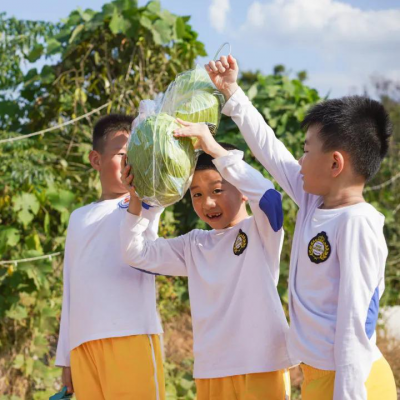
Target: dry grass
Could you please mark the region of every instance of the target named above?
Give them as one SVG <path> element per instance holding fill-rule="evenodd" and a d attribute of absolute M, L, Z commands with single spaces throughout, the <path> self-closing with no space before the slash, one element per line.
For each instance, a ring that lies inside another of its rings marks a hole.
<path fill-rule="evenodd" d="M 164 331 L 165 355 L 166 359 L 171 361 L 177 365 L 184 367 L 184 361 L 192 357 L 192 349 L 193 341 L 192 334 L 191 319 L 189 314 L 182 314 L 174 320 L 164 324 Z M 398 391 L 398 400 L 400 400 L 400 341 L 395 339 L 386 337 L 383 330 L 379 330 L 378 346 L 392 368 L 395 378 Z M 303 378 L 300 367 L 296 367 L 290 370 L 291 375 L 292 391 L 292 400 L 301 400 L 300 388 Z"/>

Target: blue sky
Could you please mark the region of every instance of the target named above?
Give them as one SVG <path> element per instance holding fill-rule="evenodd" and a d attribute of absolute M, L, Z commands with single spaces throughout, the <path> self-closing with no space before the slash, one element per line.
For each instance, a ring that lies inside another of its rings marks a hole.
<path fill-rule="evenodd" d="M 227 41 L 231 43 L 233 55 L 237 58 L 242 69 L 260 70 L 265 73 L 270 73 L 274 65 L 282 64 L 294 72 L 307 69 L 309 77 L 307 83 L 319 90 L 321 95 L 329 94 L 333 97 L 363 92 L 365 86 L 370 89 L 371 76 L 380 75 L 400 82 L 400 2 L 396 0 L 184 0 L 161 0 L 162 7 L 176 14 L 192 16 L 191 23 L 199 35 L 199 39 L 204 43 L 211 58 L 221 44 Z M 51 0 L 0 0 L 0 11 L 5 11 L 7 15 L 25 19 L 57 21 L 68 15 L 70 11 L 78 7 L 99 10 L 106 1 L 102 0 L 70 0 L 62 2 Z M 139 5 L 144 5 L 147 1 L 139 0 Z M 198 60 L 201 64 L 207 60 Z"/>

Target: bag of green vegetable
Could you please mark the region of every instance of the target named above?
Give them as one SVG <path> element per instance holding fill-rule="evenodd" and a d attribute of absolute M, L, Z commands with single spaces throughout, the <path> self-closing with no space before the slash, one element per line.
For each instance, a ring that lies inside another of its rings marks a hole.
<path fill-rule="evenodd" d="M 175 139 L 172 132 L 180 126 L 174 117 L 164 113 L 160 113 L 148 117 L 138 124 L 132 131 L 128 145 L 128 162 L 131 166 L 134 177 L 134 183 L 137 194 L 148 205 L 165 207 L 179 201 L 184 195 L 190 184 L 197 158 L 192 141 L 188 138 Z"/>
<path fill-rule="evenodd" d="M 184 195 L 190 184 L 197 159 L 191 138 L 174 138 L 173 131 L 180 126 L 176 120 L 177 117 L 190 122 L 206 122 L 214 134 L 218 126 L 224 101 L 222 94 L 217 91 L 204 68 L 198 67 L 178 75 L 175 81 L 170 84 L 164 96 L 155 100 L 143 100 L 140 104 L 138 117 L 134 121 L 128 144 L 127 159 L 132 168 L 135 188 L 140 199 L 151 206 L 168 206 L 180 200 Z"/>

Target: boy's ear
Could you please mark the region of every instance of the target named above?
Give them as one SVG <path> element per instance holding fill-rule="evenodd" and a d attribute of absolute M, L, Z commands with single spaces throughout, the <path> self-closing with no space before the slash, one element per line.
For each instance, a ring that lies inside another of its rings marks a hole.
<path fill-rule="evenodd" d="M 336 178 L 336 177 L 340 175 L 344 168 L 345 161 L 344 157 L 342 153 L 338 151 L 335 151 L 332 155 L 332 165 L 331 167 L 332 177 Z"/>
<path fill-rule="evenodd" d="M 101 155 L 98 151 L 94 150 L 91 150 L 89 154 L 89 158 L 91 165 L 95 170 L 100 171 L 101 159 Z"/>

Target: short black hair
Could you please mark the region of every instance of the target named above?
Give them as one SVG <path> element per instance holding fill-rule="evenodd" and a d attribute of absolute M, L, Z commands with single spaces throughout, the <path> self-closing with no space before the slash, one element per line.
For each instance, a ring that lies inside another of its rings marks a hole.
<path fill-rule="evenodd" d="M 104 147 L 107 137 L 111 133 L 115 133 L 120 131 L 124 131 L 130 133 L 133 120 L 133 117 L 121 114 L 110 114 L 103 117 L 98 120 L 94 127 L 92 139 L 93 149 L 101 153 L 104 149 Z"/>
<path fill-rule="evenodd" d="M 321 125 L 319 136 L 323 143 L 323 151 L 343 150 L 349 154 L 355 172 L 369 181 L 378 171 L 382 160 L 388 152 L 389 140 L 392 133 L 392 126 L 388 114 L 381 103 L 366 97 L 358 96 L 350 96 L 337 99 L 326 100 L 312 107 L 308 112 L 301 125 L 305 130 L 314 125 Z"/>
<path fill-rule="evenodd" d="M 204 170 L 210 170 L 208 169 L 218 170 L 212 161 L 214 158 L 210 155 L 206 153 L 202 152 L 199 156 L 196 164 L 195 171 Z M 222 142 L 218 142 L 223 148 L 229 151 L 234 150 L 238 150 L 238 148 L 231 144 Z"/>

